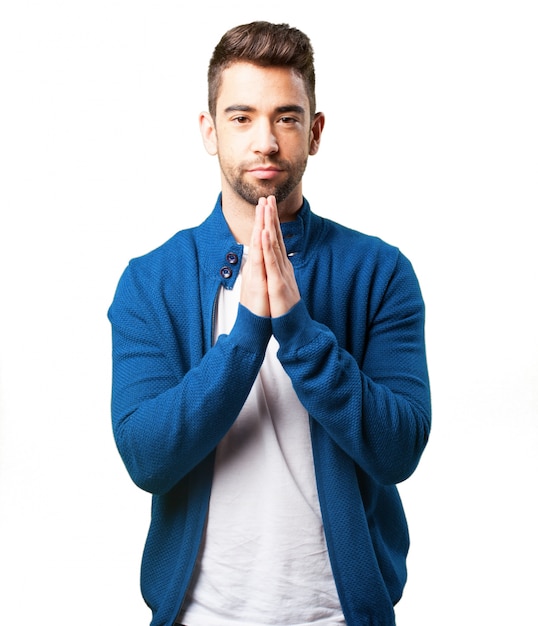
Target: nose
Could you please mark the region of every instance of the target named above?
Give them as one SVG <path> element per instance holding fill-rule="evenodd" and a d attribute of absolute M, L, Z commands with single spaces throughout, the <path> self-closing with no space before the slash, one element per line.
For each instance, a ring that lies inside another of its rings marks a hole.
<path fill-rule="evenodd" d="M 275 134 L 273 126 L 269 120 L 258 120 L 258 122 L 253 130 L 252 148 L 254 152 L 265 156 L 275 154 L 279 150 L 277 138 Z"/>

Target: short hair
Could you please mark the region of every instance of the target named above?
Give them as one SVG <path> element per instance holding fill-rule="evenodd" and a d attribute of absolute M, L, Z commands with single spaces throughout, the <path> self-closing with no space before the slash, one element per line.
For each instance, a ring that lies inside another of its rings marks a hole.
<path fill-rule="evenodd" d="M 264 21 L 256 21 L 251 23 L 234 27 L 225 33 L 215 48 L 209 64 L 208 75 L 208 104 L 210 113 L 215 119 L 217 98 L 221 85 L 223 71 L 235 62 L 247 62 L 264 67 L 287 67 L 292 69 L 303 79 L 308 97 L 312 116 L 314 116 L 316 107 L 315 88 L 314 54 L 310 39 L 301 31 L 286 24 L 275 24 Z"/>

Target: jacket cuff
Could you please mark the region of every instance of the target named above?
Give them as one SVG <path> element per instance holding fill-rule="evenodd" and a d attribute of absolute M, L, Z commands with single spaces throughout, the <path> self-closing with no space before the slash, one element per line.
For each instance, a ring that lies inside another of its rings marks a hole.
<path fill-rule="evenodd" d="M 303 300 L 301 300 L 284 315 L 272 319 L 272 330 L 274 335 L 281 347 L 287 350 L 294 348 L 299 349 L 312 341 L 319 333 L 319 326 L 312 320 Z"/>
<path fill-rule="evenodd" d="M 258 353 L 262 348 L 263 352 L 267 346 L 272 335 L 271 317 L 267 317 L 257 316 L 244 306 L 239 303 L 236 320 L 230 334 L 236 344 L 241 346 L 246 350 L 253 353 Z"/>

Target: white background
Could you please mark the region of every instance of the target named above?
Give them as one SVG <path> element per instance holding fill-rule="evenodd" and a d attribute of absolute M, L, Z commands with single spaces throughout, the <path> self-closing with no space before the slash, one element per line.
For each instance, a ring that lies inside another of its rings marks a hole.
<path fill-rule="evenodd" d="M 536 623 L 538 384 L 537 290 L 538 126 L 538 25 L 533 2 L 489 0 L 341 2 L 199 2 L 119 0 L 67 1 L 11 0 L 0 4 L 0 291 L 0 624 L 41 624 L 60 626 L 147 626 L 150 617 L 138 590 L 139 564 L 149 518 L 150 497 L 132 484 L 116 452 L 110 428 L 110 330 L 106 315 L 119 275 L 130 258 L 151 250 L 180 229 L 201 222 L 212 208 L 219 189 L 218 164 L 202 150 L 196 114 L 206 107 L 206 67 L 214 45 L 228 27 L 255 19 L 289 22 L 310 34 L 316 52 L 319 108 L 328 116 L 320 153 L 310 160 L 303 189 L 316 212 L 398 245 L 415 265 L 427 305 L 427 335 L 434 410 L 432 437 L 418 470 L 401 488 L 412 534 L 408 585 L 397 611 L 399 626 L 453 626 Z"/>

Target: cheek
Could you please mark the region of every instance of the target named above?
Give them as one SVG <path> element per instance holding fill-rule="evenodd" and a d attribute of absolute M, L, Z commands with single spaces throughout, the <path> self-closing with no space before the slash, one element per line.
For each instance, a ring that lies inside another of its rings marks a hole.
<path fill-rule="evenodd" d="M 305 155 L 308 155 L 310 148 L 310 137 L 303 134 L 304 135 L 291 137 L 287 136 L 280 137 L 279 146 L 281 153 L 285 154 L 290 157 L 294 157 L 298 158 Z"/>
<path fill-rule="evenodd" d="M 236 160 L 242 156 L 248 147 L 248 139 L 245 134 L 239 135 L 240 136 L 225 134 L 219 137 L 218 145 L 219 153 L 226 156 L 230 160 Z"/>

